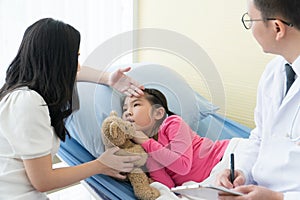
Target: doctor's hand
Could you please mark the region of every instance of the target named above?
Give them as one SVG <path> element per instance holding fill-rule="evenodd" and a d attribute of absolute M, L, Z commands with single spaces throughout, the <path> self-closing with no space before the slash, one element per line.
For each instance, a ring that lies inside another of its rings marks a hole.
<path fill-rule="evenodd" d="M 262 200 L 283 200 L 283 194 L 278 192 L 273 191 L 266 188 L 254 185 L 246 185 L 242 186 L 239 186 L 234 189 L 234 190 L 242 193 L 246 195 L 240 196 L 225 196 L 219 195 L 219 200 Z"/>
<path fill-rule="evenodd" d="M 102 165 L 103 171 L 100 173 L 104 174 L 121 179 L 123 179 L 127 177 L 125 176 L 120 174 L 120 172 L 129 172 L 133 169 L 134 165 L 133 161 L 134 162 L 142 158 L 139 156 L 119 156 L 114 154 L 120 149 L 118 147 L 114 147 L 110 149 L 108 149 L 98 158 L 97 159 Z"/>
<path fill-rule="evenodd" d="M 131 67 L 126 67 L 128 68 L 119 69 L 109 75 L 108 84 L 110 86 L 114 88 L 120 92 L 123 93 L 128 96 L 134 96 L 138 97 L 144 94 L 142 90 L 143 88 L 144 90 L 144 86 L 140 85 L 139 83 L 123 73 L 130 71 Z"/>
<path fill-rule="evenodd" d="M 230 189 L 234 188 L 238 186 L 244 185 L 246 180 L 244 175 L 242 171 L 238 170 L 233 171 L 235 172 L 234 176 L 235 178 L 233 182 L 234 183 L 231 183 L 230 178 L 230 171 L 229 169 L 225 169 L 225 170 L 221 172 L 217 175 L 216 184 Z"/>

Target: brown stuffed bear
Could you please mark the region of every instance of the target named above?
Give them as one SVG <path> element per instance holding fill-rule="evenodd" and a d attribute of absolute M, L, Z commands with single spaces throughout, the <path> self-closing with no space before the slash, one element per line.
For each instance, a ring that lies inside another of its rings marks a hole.
<path fill-rule="evenodd" d="M 151 181 L 141 168 L 146 162 L 147 158 L 147 154 L 142 147 L 138 144 L 133 143 L 131 140 L 135 132 L 135 128 L 131 123 L 124 120 L 117 116 L 117 113 L 113 110 L 108 117 L 103 121 L 102 128 L 102 139 L 106 149 L 112 147 L 117 146 L 121 149 L 115 155 L 139 155 L 143 158 L 134 163 L 135 167 L 127 176 L 130 182 L 133 187 L 134 193 L 137 198 L 143 200 L 153 200 L 159 197 L 161 195 L 157 189 L 150 186 Z"/>

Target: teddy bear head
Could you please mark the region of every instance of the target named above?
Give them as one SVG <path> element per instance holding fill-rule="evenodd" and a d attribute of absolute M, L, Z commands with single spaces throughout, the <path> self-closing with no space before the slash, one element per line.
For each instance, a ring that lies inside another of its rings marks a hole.
<path fill-rule="evenodd" d="M 102 136 L 103 142 L 106 148 L 109 148 L 115 146 L 122 147 L 128 140 L 132 139 L 134 134 L 135 134 L 135 128 L 133 124 L 120 118 L 115 111 L 110 112 L 110 116 L 106 118 L 103 122 L 102 127 Z"/>

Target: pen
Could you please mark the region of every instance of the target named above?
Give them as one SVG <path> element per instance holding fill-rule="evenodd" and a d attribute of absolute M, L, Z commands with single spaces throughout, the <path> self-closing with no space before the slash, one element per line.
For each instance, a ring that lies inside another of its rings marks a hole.
<path fill-rule="evenodd" d="M 232 184 L 233 182 L 235 177 L 234 174 L 234 155 L 232 152 L 230 155 L 230 180 Z"/>

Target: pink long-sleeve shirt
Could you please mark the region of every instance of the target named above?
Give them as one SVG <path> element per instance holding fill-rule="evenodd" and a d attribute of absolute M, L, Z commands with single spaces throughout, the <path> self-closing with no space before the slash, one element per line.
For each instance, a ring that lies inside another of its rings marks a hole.
<path fill-rule="evenodd" d="M 171 188 L 172 187 L 180 185 L 187 181 L 193 181 L 200 182 L 209 176 L 212 169 L 221 159 L 230 140 L 213 141 L 207 138 L 201 137 L 195 133 L 183 119 L 177 115 L 173 115 L 166 118 L 160 127 L 158 133 L 158 141 L 150 139 L 143 143 L 142 146 L 149 155 L 147 162 L 147 168 L 152 179 L 162 183 Z"/>

